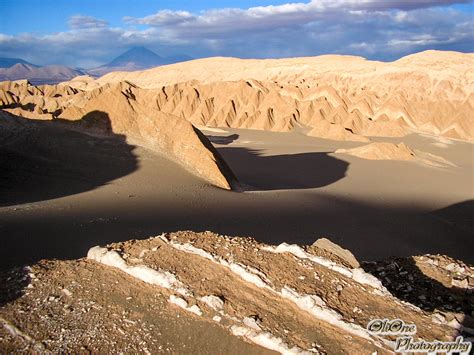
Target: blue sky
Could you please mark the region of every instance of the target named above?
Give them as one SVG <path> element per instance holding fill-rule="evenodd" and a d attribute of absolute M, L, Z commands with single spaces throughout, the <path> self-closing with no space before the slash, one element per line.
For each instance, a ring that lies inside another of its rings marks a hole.
<path fill-rule="evenodd" d="M 288 0 L 270 1 L 272 0 L 237 1 L 233 0 L 207 1 L 178 0 L 170 1 L 136 0 L 34 0 L 0 0 L 2 8 L 2 16 L 0 22 L 0 33 L 12 35 L 23 32 L 36 32 L 45 33 L 57 31 L 64 31 L 68 29 L 67 19 L 71 16 L 81 14 L 103 19 L 109 22 L 111 26 L 123 26 L 122 18 L 126 16 L 143 17 L 164 9 L 177 10 L 185 10 L 191 12 L 199 12 L 203 10 L 215 8 L 246 8 L 258 6 L 278 5 L 288 3 Z"/>
<path fill-rule="evenodd" d="M 371 59 L 392 60 L 411 53 L 428 49 L 454 50 L 474 52 L 474 4 L 468 0 L 305 0 L 203 1 L 177 0 L 171 1 L 139 0 L 0 0 L 0 56 L 20 57 L 38 64 L 63 64 L 75 67 L 91 67 L 105 63 L 127 49 L 137 45 L 143 45 L 162 55 L 186 54 L 194 57 L 217 56 L 232 56 L 248 58 L 265 58 L 315 55 L 331 53 L 358 55 Z"/>

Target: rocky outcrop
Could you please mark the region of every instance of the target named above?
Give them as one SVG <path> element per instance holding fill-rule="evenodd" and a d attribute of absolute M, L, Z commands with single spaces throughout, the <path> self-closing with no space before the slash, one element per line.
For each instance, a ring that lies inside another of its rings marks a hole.
<path fill-rule="evenodd" d="M 431 255 L 363 264 L 347 265 L 348 252 L 327 240 L 322 240 L 311 247 L 283 244 L 272 246 L 259 243 L 250 238 L 228 237 L 212 233 L 176 232 L 139 241 L 135 240 L 90 248 L 86 259 L 71 261 L 43 261 L 24 269 L 13 269 L 0 274 L 0 303 L 0 346 L 5 349 L 20 347 L 33 351 L 74 352 L 84 349 L 94 352 L 155 352 L 165 350 L 173 352 L 247 352 L 314 353 L 318 354 L 393 353 L 396 336 L 369 332 L 367 326 L 373 319 L 399 319 L 416 328 L 412 341 L 450 341 L 460 334 L 468 337 L 473 318 L 468 313 L 472 298 L 474 269 L 449 257 Z"/>
<path fill-rule="evenodd" d="M 323 256 L 326 256 L 331 259 L 335 258 L 340 263 L 348 266 L 354 268 L 359 268 L 360 266 L 359 262 L 355 257 L 349 250 L 345 249 L 326 238 L 319 238 L 307 249 L 316 255 L 321 255 L 321 252 L 323 252 Z"/>

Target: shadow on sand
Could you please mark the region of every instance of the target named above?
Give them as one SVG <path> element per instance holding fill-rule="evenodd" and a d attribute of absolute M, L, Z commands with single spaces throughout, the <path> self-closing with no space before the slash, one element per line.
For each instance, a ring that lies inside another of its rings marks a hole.
<path fill-rule="evenodd" d="M 330 156 L 326 153 L 317 152 L 264 156 L 261 151 L 243 148 L 226 147 L 217 149 L 235 173 L 241 184 L 248 186 L 252 189 L 257 190 L 265 190 L 302 189 L 317 188 L 329 185 L 345 177 L 349 163 Z"/>
<path fill-rule="evenodd" d="M 463 266 L 458 266 L 455 261 L 442 257 L 444 266 L 439 265 L 439 261 L 436 256 L 423 259 L 410 257 L 376 261 L 362 263 L 362 267 L 368 272 L 376 276 L 389 291 L 393 295 L 399 299 L 414 305 L 425 311 L 440 313 L 442 318 L 447 313 L 464 315 L 453 322 L 458 322 L 461 327 L 458 333 L 472 340 L 474 325 L 474 291 L 472 287 L 472 282 L 464 269 L 472 267 L 472 258 Z M 453 229 L 453 235 L 474 235 L 473 221 L 474 211 L 474 200 L 467 200 L 432 212 L 427 215 L 435 218 Z M 451 278 L 447 276 L 444 270 L 449 264 L 456 280 L 464 287 L 458 287 L 452 284 Z M 460 241 L 458 247 L 460 251 L 467 247 L 470 251 L 473 245 L 469 246 L 464 242 Z M 429 277 L 433 270 L 437 270 L 437 278 Z"/>
<path fill-rule="evenodd" d="M 136 170 L 138 165 L 137 159 L 133 153 L 134 147 L 126 143 L 124 136 L 112 133 L 110 120 L 107 113 L 99 111 L 92 111 L 78 121 L 69 121 L 56 119 L 52 121 L 36 121 L 13 116 L 12 129 L 0 129 L 0 164 L 2 171 L 0 175 L 0 206 L 6 206 L 52 199 L 91 190 L 118 178 L 129 174 Z M 89 133 L 84 133 L 84 128 Z"/>
<path fill-rule="evenodd" d="M 206 135 L 206 136 L 211 143 L 216 144 L 222 145 L 226 145 L 230 144 L 239 138 L 239 135 L 237 134 L 232 134 L 228 136 L 220 136 Z"/>
<path fill-rule="evenodd" d="M 445 208 L 432 212 L 432 215 L 443 221 L 448 224 L 460 230 L 465 231 L 469 233 L 474 236 L 474 200 L 469 200 L 454 204 Z"/>

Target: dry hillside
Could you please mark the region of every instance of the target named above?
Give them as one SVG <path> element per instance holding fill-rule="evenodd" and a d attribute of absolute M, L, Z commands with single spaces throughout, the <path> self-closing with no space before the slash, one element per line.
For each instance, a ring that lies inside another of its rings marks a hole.
<path fill-rule="evenodd" d="M 133 87 L 135 106 L 148 111 L 159 111 L 183 118 L 198 126 L 244 128 L 285 132 L 300 127 L 307 135 L 337 140 L 369 141 L 371 136 L 401 137 L 413 131 L 469 141 L 474 140 L 474 55 L 461 53 L 428 51 L 406 57 L 392 63 L 372 62 L 359 57 L 335 56 L 271 60 L 244 60 L 232 58 L 210 58 L 161 67 L 140 72 L 117 72 L 108 74 L 96 81 L 84 76 L 57 86 L 31 87 L 24 83 L 17 88 L 13 83 L 3 83 L 0 90 L 0 105 L 20 115 L 35 118 L 48 114 L 60 115 L 65 118 L 76 108 L 84 109 L 86 102 L 119 83 Z"/>
<path fill-rule="evenodd" d="M 356 135 L 371 136 L 399 136 L 411 131 L 417 131 L 459 139 L 472 140 L 474 136 L 474 118 L 472 114 L 474 105 L 474 55 L 454 52 L 426 51 L 389 63 L 368 61 L 360 57 L 330 55 L 317 57 L 270 60 L 244 60 L 232 58 L 209 58 L 132 73 L 115 72 L 98 79 L 99 84 L 128 80 L 142 87 L 157 89 L 184 82 L 171 90 L 171 96 L 175 102 L 195 104 L 187 107 L 182 113 L 201 116 L 206 124 L 234 127 L 268 128 L 280 131 L 290 129 L 297 124 L 312 127 L 331 124 L 337 126 L 338 134 L 331 133 L 328 138 L 356 140 L 361 138 L 343 133 L 343 129 Z M 325 137 L 323 133 L 317 130 L 311 134 Z M 195 87 L 197 94 L 190 91 L 187 86 Z M 207 107 L 213 108 L 211 115 L 207 114 Z M 170 97 L 170 89 L 165 93 Z M 199 98 L 196 106 L 196 94 Z"/>

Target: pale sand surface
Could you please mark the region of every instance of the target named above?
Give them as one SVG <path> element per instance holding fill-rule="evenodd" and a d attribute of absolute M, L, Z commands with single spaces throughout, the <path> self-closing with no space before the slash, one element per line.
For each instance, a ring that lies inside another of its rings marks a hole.
<path fill-rule="evenodd" d="M 143 238 L 163 232 L 189 229 L 196 231 L 210 230 L 229 235 L 248 235 L 268 243 L 311 243 L 319 237 L 324 236 L 350 250 L 361 260 L 378 260 L 393 256 L 407 256 L 428 253 L 442 253 L 473 264 L 474 241 L 472 237 L 473 187 L 473 144 L 452 141 L 441 146 L 436 138 L 413 135 L 403 138 L 373 138 L 374 141 L 404 142 L 412 148 L 440 156 L 457 166 L 449 168 L 433 168 L 411 161 L 371 161 L 332 152 L 339 148 L 353 148 L 367 143 L 336 142 L 305 136 L 299 133 L 279 133 L 225 128 L 225 132 L 214 131 L 206 132 L 242 183 L 253 187 L 251 191 L 241 193 L 222 190 L 211 186 L 168 160 L 144 148 L 120 146 L 127 152 L 127 158 L 119 159 L 115 156 L 118 148 L 111 143 L 104 145 L 96 154 L 92 138 L 87 144 L 92 148 L 77 158 L 74 153 L 80 147 L 66 134 L 60 139 L 17 141 L 25 153 L 36 152 L 21 168 L 36 172 L 35 180 L 14 191 L 15 171 L 3 176 L 0 184 L 2 196 L 8 196 L 0 209 L 1 267 L 31 262 L 44 258 L 75 258 L 84 256 L 90 247 L 133 238 Z M 61 144 L 61 153 L 68 158 L 58 165 L 40 170 L 34 168 L 52 148 L 51 144 Z M 54 181 L 55 189 L 44 185 L 45 181 Z"/>

